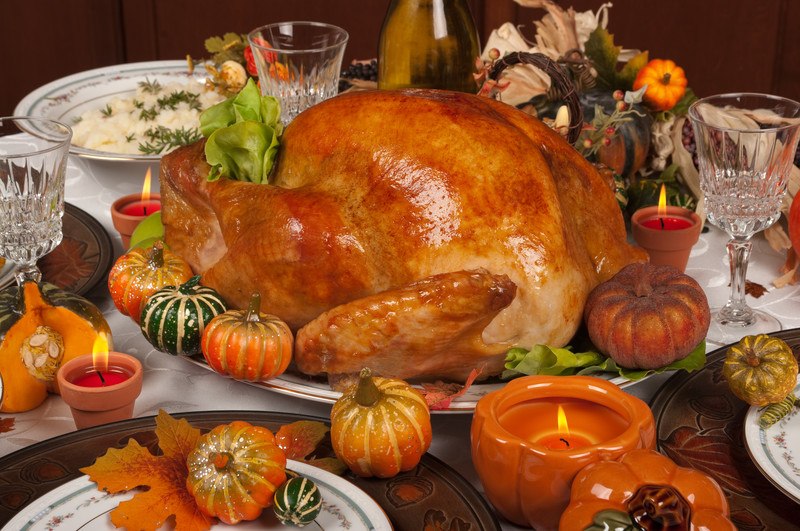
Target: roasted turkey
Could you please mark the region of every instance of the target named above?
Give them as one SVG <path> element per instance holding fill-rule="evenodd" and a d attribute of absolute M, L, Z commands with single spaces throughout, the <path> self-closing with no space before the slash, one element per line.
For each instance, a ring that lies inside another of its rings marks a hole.
<path fill-rule="evenodd" d="M 269 185 L 225 179 L 208 183 L 202 141 L 164 156 L 161 166 L 162 215 L 168 245 L 201 274 L 203 283 L 218 290 L 233 307 L 246 307 L 252 292 L 261 292 L 262 310 L 283 318 L 296 332 L 295 360 L 298 370 L 310 374 L 326 373 L 334 380 L 369 366 L 378 374 L 401 378 L 440 378 L 463 381 L 474 367 L 485 376 L 501 373 L 506 350 L 512 346 L 565 345 L 579 326 L 589 290 L 629 263 L 646 259 L 643 250 L 628 245 L 622 215 L 610 188 L 593 167 L 563 139 L 538 120 L 506 104 L 474 95 L 428 90 L 352 92 L 326 101 L 300 114 L 284 131 L 279 159 Z"/>

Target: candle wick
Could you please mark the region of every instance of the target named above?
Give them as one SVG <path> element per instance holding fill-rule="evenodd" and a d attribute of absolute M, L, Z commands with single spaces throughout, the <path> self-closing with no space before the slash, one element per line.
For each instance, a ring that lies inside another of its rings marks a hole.
<path fill-rule="evenodd" d="M 664 220 L 663 218 L 659 218 L 660 223 L 661 227 L 661 230 L 664 230 L 665 227 Z"/>
<path fill-rule="evenodd" d="M 570 444 L 568 440 L 562 437 L 562 438 L 558 439 L 561 441 L 568 447 L 570 447 Z"/>
<path fill-rule="evenodd" d="M 145 204 L 143 207 L 143 212 L 146 217 L 147 215 L 147 207 Z M 663 226 L 663 221 L 662 224 Z"/>
<path fill-rule="evenodd" d="M 103 386 L 105 385 L 105 380 L 101 372 L 99 371 L 100 370 L 96 371 L 98 376 L 100 379 Z"/>

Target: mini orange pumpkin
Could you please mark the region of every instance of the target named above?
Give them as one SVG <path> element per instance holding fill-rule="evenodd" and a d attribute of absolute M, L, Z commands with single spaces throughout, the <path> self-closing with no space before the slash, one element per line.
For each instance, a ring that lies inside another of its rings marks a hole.
<path fill-rule="evenodd" d="M 135 322 L 139 323 L 142 305 L 147 298 L 158 290 L 169 285 L 180 285 L 189 280 L 193 274 L 189 265 L 179 256 L 164 248 L 162 242 L 158 241 L 151 247 L 146 249 L 135 248 L 119 257 L 109 273 L 108 282 L 109 290 L 115 305 L 122 314 L 130 316 Z"/>
<path fill-rule="evenodd" d="M 250 381 L 264 381 L 282 374 L 288 366 L 292 358 L 293 342 L 293 335 L 287 324 L 275 316 L 259 312 L 261 295 L 255 292 L 252 296 L 247 310 L 230 310 L 215 317 L 208 323 L 202 335 L 201 350 L 208 364 L 217 372 L 229 375 L 236 379 Z"/>
<path fill-rule="evenodd" d="M 736 530 L 729 518 L 729 507 L 722 489 L 713 479 L 698 471 L 678 466 L 668 458 L 652 450 L 638 449 L 625 454 L 617 461 L 601 461 L 588 465 L 579 472 L 572 483 L 570 504 L 561 516 L 559 529 L 569 530 L 586 529 L 615 529 L 624 525 L 631 529 L 691 529 Z"/>
<path fill-rule="evenodd" d="M 357 475 L 363 477 L 391 477 L 415 467 L 429 447 L 432 439 L 432 432 L 429 409 L 421 393 L 402 380 L 373 377 L 369 369 L 362 369 L 357 386 L 353 386 L 336 401 L 331 412 L 331 441 L 335 454 Z"/>
<path fill-rule="evenodd" d="M 647 84 L 647 89 L 643 98 L 646 104 L 654 110 L 665 111 L 672 109 L 685 94 L 688 82 L 683 69 L 679 67 L 671 60 L 653 59 L 640 69 L 633 85 L 634 90 L 638 90 Z"/>

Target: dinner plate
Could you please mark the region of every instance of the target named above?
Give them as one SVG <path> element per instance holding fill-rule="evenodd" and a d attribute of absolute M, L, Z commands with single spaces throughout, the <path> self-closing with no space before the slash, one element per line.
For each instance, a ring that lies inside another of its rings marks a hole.
<path fill-rule="evenodd" d="M 142 417 L 72 432 L 32 445 L 0 458 L 0 526 L 5 525 L 20 512 L 29 514 L 27 507 L 54 490 L 81 476 L 79 469 L 90 465 L 111 447 L 122 448 L 132 438 L 152 452 L 158 452 L 154 417 Z M 501 529 L 497 518 L 488 503 L 470 482 L 449 466 L 430 454 L 424 454 L 417 468 L 390 478 L 359 478 L 348 472 L 340 479 L 353 485 L 365 493 L 382 509 L 395 529 L 468 529 L 472 531 L 493 531 Z M 184 418 L 194 427 L 204 432 L 219 425 L 239 420 L 266 427 L 275 432 L 283 425 L 300 420 L 310 420 L 328 423 L 329 419 L 310 416 L 263 411 L 207 411 L 173 414 L 177 418 Z M 330 441 L 327 436 L 314 455 L 320 458 L 332 456 Z M 57 529 L 76 529 L 67 518 Z M 325 527 L 329 529 L 346 528 L 339 522 L 338 526 Z M 73 493 L 74 486 L 65 490 Z"/>
<path fill-rule="evenodd" d="M 243 382 L 250 385 L 263 388 L 280 393 L 313 401 L 332 404 L 341 396 L 340 392 L 332 390 L 324 378 L 315 378 L 295 372 L 287 371 L 281 375 L 264 382 Z M 473 413 L 479 399 L 490 392 L 501 389 L 507 382 L 494 382 L 492 383 L 477 383 L 470 386 L 464 394 L 454 399 L 446 409 L 434 409 L 432 413 Z M 609 380 L 623 389 L 644 380 L 631 381 L 620 376 L 615 377 L 592 375 Z M 214 371 L 201 357 L 186 357 L 186 359 L 208 370 Z"/>
<path fill-rule="evenodd" d="M 157 81 L 162 84 L 184 81 L 190 78 L 203 82 L 208 75 L 202 65 L 196 66 L 193 73 L 189 73 L 186 60 L 167 60 L 124 64 L 89 70 L 58 79 L 36 89 L 24 97 L 15 108 L 14 114 L 50 118 L 71 126 L 87 110 L 102 108 L 112 97 L 129 97 L 134 95 L 139 83 L 146 80 Z M 91 159 L 114 160 L 159 161 L 162 155 L 141 155 L 104 152 L 73 145 L 69 148 L 71 153 Z"/>
<path fill-rule="evenodd" d="M 87 476 L 81 476 L 42 496 L 29 505 L 3 527 L 3 531 L 51 531 L 59 528 L 59 524 L 68 524 L 71 529 L 91 530 L 96 531 L 117 529 L 111 522 L 110 513 L 122 502 L 133 498 L 137 490 L 114 494 L 99 490 Z M 316 467 L 288 459 L 286 468 L 314 481 L 319 489 L 322 499 L 322 508 L 319 515 L 306 529 L 336 529 L 388 531 L 393 528 L 386 514 L 374 500 L 362 490 L 346 480 Z M 286 530 L 271 510 L 265 510 L 257 520 L 237 524 L 236 529 Z M 211 528 L 231 528 L 218 523 Z"/>
<path fill-rule="evenodd" d="M 44 280 L 68 291 L 81 295 L 85 294 L 105 278 L 113 262 L 113 247 L 110 237 L 101 224 L 88 213 L 69 203 L 65 203 L 64 215 L 62 219 L 63 233 L 62 241 L 58 247 L 40 259 L 38 265 Z M 0 271 L 0 289 L 14 282 L 14 264 L 6 263 Z"/>
<path fill-rule="evenodd" d="M 782 419 L 775 424 L 766 429 L 762 429 L 758 423 L 763 407 L 751 406 L 745 418 L 744 425 L 744 434 L 746 447 L 754 463 L 765 476 L 779 489 L 796 502 L 800 504 L 800 409 L 796 406 Z M 793 391 L 796 396 L 800 393 L 800 376 Z"/>
<path fill-rule="evenodd" d="M 692 373 L 678 372 L 666 381 L 654 395 L 650 405 L 656 420 L 657 449 L 681 466 L 694 468 L 714 478 L 725 492 L 730 508 L 731 519 L 739 529 L 797 529 L 800 521 L 800 505 L 772 484 L 759 470 L 749 457 L 744 441 L 743 428 L 749 405 L 732 394 L 722 371 L 728 345 L 708 354 L 705 367 Z M 797 357 L 800 352 L 800 327 L 769 334 L 787 342 Z"/>

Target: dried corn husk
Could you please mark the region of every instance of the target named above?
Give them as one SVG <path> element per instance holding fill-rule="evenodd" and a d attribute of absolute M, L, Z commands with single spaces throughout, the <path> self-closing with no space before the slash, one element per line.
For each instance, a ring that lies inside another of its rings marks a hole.
<path fill-rule="evenodd" d="M 671 134 L 673 143 L 672 162 L 679 165 L 678 178 L 689 190 L 697 200 L 696 212 L 704 224 L 705 221 L 705 214 L 703 197 L 703 193 L 700 187 L 700 177 L 692 159 L 692 155 L 684 148 L 682 141 L 682 132 L 686 117 L 680 117 L 675 120 Z"/>

